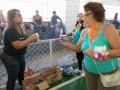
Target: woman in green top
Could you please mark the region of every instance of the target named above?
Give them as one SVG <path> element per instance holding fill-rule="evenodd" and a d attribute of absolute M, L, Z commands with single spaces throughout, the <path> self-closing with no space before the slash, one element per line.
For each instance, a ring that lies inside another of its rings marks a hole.
<path fill-rule="evenodd" d="M 79 13 L 77 17 L 78 17 L 77 23 L 76 21 L 75 27 L 77 27 L 75 31 L 74 37 L 72 41 L 73 44 L 76 45 L 80 37 L 81 33 L 84 28 L 84 22 L 82 17 L 82 13 L 80 13 L 80 15 Z M 79 73 L 79 74 L 84 76 L 84 72 L 82 70 L 82 63 L 84 56 L 82 51 L 80 52 L 76 52 L 76 57 L 78 61 L 78 65 L 79 69 L 75 71 L 77 72 L 75 73 Z"/>
<path fill-rule="evenodd" d="M 83 59 L 85 71 L 86 77 L 86 81 L 88 90 L 116 90 L 116 86 L 114 87 L 105 87 L 101 84 L 100 77 L 99 73 L 94 62 L 94 48 L 97 46 L 105 46 L 107 50 L 105 51 L 109 53 L 108 56 L 110 58 L 105 61 L 101 60 L 101 59 L 96 61 L 97 64 L 101 73 L 104 74 L 113 73 L 118 66 L 117 58 L 120 57 L 120 40 L 119 36 L 116 31 L 114 26 L 110 24 L 106 24 L 104 21 L 105 17 L 105 10 L 102 4 L 97 2 L 88 2 L 88 3 L 84 5 L 84 16 L 83 14 L 85 24 L 87 25 L 87 29 L 84 29 L 81 34 L 80 38 L 77 44 L 78 45 L 74 45 L 69 42 L 70 41 L 62 42 L 61 43 L 62 39 L 59 40 L 61 44 L 68 47 L 69 48 L 74 51 L 77 52 L 83 51 L 84 55 L 84 61 Z M 114 69 L 113 66 L 113 64 L 112 66 L 111 61 L 112 61 L 114 65 Z M 89 46 L 89 42 L 90 40 L 90 44 Z M 94 29 L 93 27 L 94 25 Z"/>

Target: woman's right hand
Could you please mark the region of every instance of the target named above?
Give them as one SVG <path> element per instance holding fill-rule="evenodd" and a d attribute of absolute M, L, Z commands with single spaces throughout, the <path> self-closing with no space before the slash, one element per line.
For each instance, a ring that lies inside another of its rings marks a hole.
<path fill-rule="evenodd" d="M 37 41 L 39 37 L 35 34 L 34 34 L 29 37 L 31 40 L 32 41 Z"/>

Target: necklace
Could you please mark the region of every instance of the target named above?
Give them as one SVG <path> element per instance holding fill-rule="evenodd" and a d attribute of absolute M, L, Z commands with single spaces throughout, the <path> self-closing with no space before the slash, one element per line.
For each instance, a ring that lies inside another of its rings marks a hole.
<path fill-rule="evenodd" d="M 98 32 L 99 29 L 99 31 L 103 29 L 102 28 L 104 24 L 105 23 L 98 23 L 94 24 L 89 27 L 88 36 L 91 42 L 92 41 L 97 40 L 93 37 L 97 34 L 97 35 L 101 33 Z M 96 31 L 97 29 L 97 33 Z M 97 27 L 97 28 L 96 29 L 96 27 Z"/>
<path fill-rule="evenodd" d="M 90 40 L 92 39 L 95 33 L 95 29 L 93 28 L 96 26 L 92 25 L 89 30 L 88 35 L 88 36 Z"/>

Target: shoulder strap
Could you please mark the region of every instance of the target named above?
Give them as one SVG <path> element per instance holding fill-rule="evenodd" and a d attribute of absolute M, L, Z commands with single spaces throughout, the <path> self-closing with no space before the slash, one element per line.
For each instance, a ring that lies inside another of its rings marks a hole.
<path fill-rule="evenodd" d="M 106 22 L 103 26 L 102 30 L 101 35 L 103 34 L 106 27 Z"/>

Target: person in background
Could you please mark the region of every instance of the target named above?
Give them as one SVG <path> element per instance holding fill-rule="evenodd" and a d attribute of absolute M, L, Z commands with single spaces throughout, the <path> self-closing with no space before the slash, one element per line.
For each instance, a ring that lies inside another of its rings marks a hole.
<path fill-rule="evenodd" d="M 114 19 L 112 23 L 115 27 L 117 30 L 120 26 L 120 22 L 118 20 L 118 13 L 115 13 Z"/>
<path fill-rule="evenodd" d="M 42 32 L 40 36 L 42 36 L 39 38 L 44 39 L 44 35 L 46 30 L 46 27 L 44 25 L 43 18 L 39 15 L 39 11 L 37 10 L 35 11 L 36 15 L 33 16 L 33 21 L 35 33 L 39 33 L 41 28 L 42 30 Z"/>
<path fill-rule="evenodd" d="M 8 77 L 7 83 L 6 86 L 6 90 L 14 90 L 15 83 L 18 78 L 19 85 L 20 84 L 22 87 L 22 80 L 24 80 L 25 61 L 25 57 L 24 56 L 26 52 L 27 46 L 30 43 L 37 40 L 39 38 L 35 35 L 37 34 L 34 34 L 29 37 L 26 36 L 26 34 L 25 30 L 21 27 L 22 21 L 22 16 L 19 10 L 17 9 L 12 9 L 7 12 L 7 23 L 8 27 L 7 25 L 5 32 L 4 30 L 4 36 L 3 41 L 4 39 L 4 45 L 2 54 L 0 56 L 1 60 L 3 63 L 7 71 Z"/>
<path fill-rule="evenodd" d="M 6 20 L 2 12 L 4 11 L 0 10 L 0 44 L 4 44 L 2 43 L 3 41 L 3 32 L 6 26 Z"/>
<path fill-rule="evenodd" d="M 83 19 L 82 15 L 84 14 L 80 13 L 77 15 L 78 19 L 75 25 L 75 29 L 80 29 L 82 26 L 82 28 L 83 30 L 83 26 L 81 25 L 83 25 L 82 22 L 83 24 L 83 20 L 81 19 Z"/>
<path fill-rule="evenodd" d="M 80 28 L 84 28 L 82 24 L 80 24 L 84 22 L 83 17 L 82 15 L 84 14 L 80 13 L 77 15 L 77 21 L 74 28 L 73 28 L 72 32 L 68 33 L 67 36 L 73 36 L 73 38 L 76 31 L 77 30 L 81 29 Z M 81 26 L 82 26 L 83 27 L 81 27 Z"/>
<path fill-rule="evenodd" d="M 86 77 L 86 81 L 87 89 L 90 90 L 116 90 L 116 86 L 112 87 L 104 87 L 100 80 L 100 74 L 97 68 L 98 65 L 98 67 L 99 69 L 102 74 L 107 74 L 114 73 L 118 68 L 118 63 L 117 58 L 120 57 L 120 39 L 118 34 L 116 31 L 116 30 L 112 24 L 106 23 L 105 22 L 105 10 L 102 4 L 103 3 L 95 2 L 88 2 L 88 3 L 84 5 L 84 14 L 83 14 L 85 25 L 86 23 L 87 28 L 85 28 L 82 32 L 80 36 L 80 38 L 77 44 L 75 45 L 71 44 L 67 39 L 65 43 L 64 41 L 63 43 L 62 38 L 59 38 L 60 43 L 65 46 L 76 52 L 78 52 L 83 51 L 84 55 L 84 60 L 83 58 L 84 65 L 84 69 Z M 94 55 L 96 46 L 97 47 L 105 47 L 106 49 L 105 53 L 108 53 L 107 58 L 106 60 L 102 59 L 95 60 L 95 56 Z M 96 67 L 95 61 L 98 64 L 97 65 Z M 111 62 L 112 59 L 112 64 Z M 114 64 L 114 69 L 113 67 Z"/>
<path fill-rule="evenodd" d="M 84 21 L 82 15 L 82 13 L 80 13 L 77 15 L 78 19 L 75 25 L 74 32 L 75 30 L 74 34 L 75 33 L 73 37 L 74 37 L 72 41 L 72 44 L 76 45 L 80 37 L 81 33 L 85 26 L 84 25 Z M 82 63 L 84 56 L 82 51 L 77 53 L 76 51 L 76 57 L 78 61 L 78 65 L 79 69 L 77 70 L 75 70 L 75 72 L 80 74 L 82 76 L 86 75 L 85 74 L 83 70 L 82 69 Z M 70 35 L 69 33 L 68 37 Z"/>
<path fill-rule="evenodd" d="M 56 14 L 56 11 L 53 11 L 53 16 L 51 18 L 51 28 L 54 28 L 54 36 L 55 36 L 59 37 L 60 33 L 61 28 L 63 32 L 62 34 L 66 34 L 66 29 L 63 23 L 61 18 Z M 60 22 L 56 21 L 59 20 L 60 20 Z"/>
<path fill-rule="evenodd" d="M 0 10 L 0 29 L 3 31 L 5 29 L 6 25 L 6 20 L 2 12 L 2 10 Z"/>

